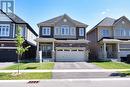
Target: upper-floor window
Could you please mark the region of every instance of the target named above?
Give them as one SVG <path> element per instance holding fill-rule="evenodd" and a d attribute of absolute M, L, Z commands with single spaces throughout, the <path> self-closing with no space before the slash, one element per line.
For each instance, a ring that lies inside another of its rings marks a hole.
<path fill-rule="evenodd" d="M 76 31 L 75 32 L 75 27 L 71 27 L 70 30 L 70 35 L 75 35 Z"/>
<path fill-rule="evenodd" d="M 84 32 L 85 34 L 84 29 L 84 28 L 79 28 L 79 36 L 84 36 Z"/>
<path fill-rule="evenodd" d="M 9 36 L 10 32 L 10 24 L 0 24 L 0 36 L 5 36 L 5 37 Z"/>
<path fill-rule="evenodd" d="M 60 35 L 60 27 L 55 27 L 54 33 L 56 34 L 54 35 Z"/>
<path fill-rule="evenodd" d="M 76 31 L 75 32 L 75 27 L 70 27 L 66 25 L 66 26 L 59 27 L 55 27 L 54 31 L 55 35 L 75 35 Z"/>
<path fill-rule="evenodd" d="M 23 37 L 25 34 L 25 28 L 27 27 L 23 26 L 19 26 L 20 32 L 20 33 Z"/>
<path fill-rule="evenodd" d="M 128 36 L 130 36 L 130 30 L 128 30 Z"/>
<path fill-rule="evenodd" d="M 118 32 L 119 36 L 126 36 L 126 32 L 125 29 L 120 29 L 118 30 L 119 34 Z"/>
<path fill-rule="evenodd" d="M 103 37 L 108 37 L 109 35 L 109 30 L 105 29 L 103 29 L 102 32 L 101 32 Z"/>
<path fill-rule="evenodd" d="M 51 28 L 49 27 L 43 27 L 42 30 L 42 35 L 50 35 L 51 33 Z"/>
<path fill-rule="evenodd" d="M 61 34 L 64 35 L 69 35 L 69 27 L 67 26 L 62 26 L 61 29 Z"/>

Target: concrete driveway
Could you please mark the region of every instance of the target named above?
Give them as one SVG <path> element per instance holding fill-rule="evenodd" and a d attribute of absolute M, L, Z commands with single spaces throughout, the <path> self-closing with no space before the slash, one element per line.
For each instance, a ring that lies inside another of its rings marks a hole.
<path fill-rule="evenodd" d="M 55 69 L 101 69 L 101 68 L 91 63 L 83 62 L 55 62 L 54 70 Z"/>
<path fill-rule="evenodd" d="M 4 68 L 12 65 L 16 63 L 10 62 L 0 62 L 0 68 Z"/>
<path fill-rule="evenodd" d="M 112 72 L 53 72 L 52 79 L 78 79 L 93 78 L 106 78 L 110 77 L 111 73 L 114 73 Z M 97 70 L 98 69 L 103 69 L 91 63 L 83 62 L 56 62 L 54 68 L 54 69 L 59 70 L 67 69 L 67 70 L 71 69 L 69 70 L 73 69 L 77 69 L 79 70 L 82 69 L 86 69 L 84 70 L 89 69 L 93 69 Z"/>

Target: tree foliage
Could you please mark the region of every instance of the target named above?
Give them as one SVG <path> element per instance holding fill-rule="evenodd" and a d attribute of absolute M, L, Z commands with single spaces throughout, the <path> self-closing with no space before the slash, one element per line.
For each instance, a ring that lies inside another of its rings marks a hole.
<path fill-rule="evenodd" d="M 22 56 L 22 55 L 26 50 L 27 52 L 29 47 L 30 49 L 30 46 L 24 47 L 23 45 L 25 40 L 24 39 L 20 32 L 21 32 L 20 27 L 18 27 L 17 33 L 16 36 L 17 45 L 16 43 L 17 48 L 16 53 L 21 56 Z"/>

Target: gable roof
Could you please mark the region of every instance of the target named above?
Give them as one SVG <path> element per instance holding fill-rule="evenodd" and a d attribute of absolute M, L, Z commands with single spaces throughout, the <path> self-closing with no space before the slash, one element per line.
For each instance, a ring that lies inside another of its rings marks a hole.
<path fill-rule="evenodd" d="M 3 13 L 4 14 L 14 22 L 14 23 L 19 24 L 26 24 L 27 26 L 30 30 L 31 31 L 37 36 L 38 36 L 38 35 L 27 22 L 26 22 L 15 14 L 13 13 L 7 13 L 3 12 L 0 8 L 0 13 Z"/>
<path fill-rule="evenodd" d="M 123 16 L 121 17 L 115 21 L 113 25 L 114 25 L 120 21 L 120 20 L 125 19 L 130 22 L 130 20 L 125 16 Z"/>
<path fill-rule="evenodd" d="M 66 18 L 76 25 L 78 27 L 85 27 L 89 26 L 85 24 L 75 20 L 70 17 L 66 14 L 59 16 L 51 19 L 37 24 L 39 26 L 37 27 L 42 26 L 53 26 L 58 22 L 64 18 Z"/>
<path fill-rule="evenodd" d="M 128 20 L 129 21 L 130 21 L 127 17 L 123 16 L 117 19 L 112 18 L 108 17 L 105 18 L 95 26 L 89 31 L 86 33 L 88 33 L 96 29 L 97 27 L 102 26 L 113 26 L 122 19 L 124 19 L 124 18 Z"/>
<path fill-rule="evenodd" d="M 115 19 L 108 17 L 104 18 L 97 26 L 113 26 L 113 24 L 115 21 Z"/>

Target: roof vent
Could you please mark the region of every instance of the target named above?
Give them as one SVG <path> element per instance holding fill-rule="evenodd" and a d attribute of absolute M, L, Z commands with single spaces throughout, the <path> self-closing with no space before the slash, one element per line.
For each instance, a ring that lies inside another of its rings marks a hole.
<path fill-rule="evenodd" d="M 67 19 L 63 19 L 64 22 L 67 22 Z"/>
<path fill-rule="evenodd" d="M 124 20 L 123 22 L 122 20 L 122 24 L 125 24 Z"/>

